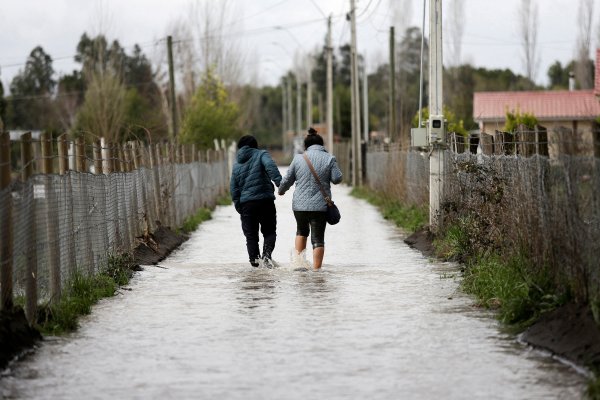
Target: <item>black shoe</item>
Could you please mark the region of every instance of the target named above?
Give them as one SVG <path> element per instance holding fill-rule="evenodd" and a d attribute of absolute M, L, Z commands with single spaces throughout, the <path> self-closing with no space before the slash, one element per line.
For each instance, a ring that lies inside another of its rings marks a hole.
<path fill-rule="evenodd" d="M 271 269 L 275 268 L 275 265 L 270 255 L 266 255 L 262 257 L 263 263 L 263 265 L 267 268 Z"/>
<path fill-rule="evenodd" d="M 251 262 L 251 266 L 256 268 L 259 267 L 259 264 L 254 262 Z"/>

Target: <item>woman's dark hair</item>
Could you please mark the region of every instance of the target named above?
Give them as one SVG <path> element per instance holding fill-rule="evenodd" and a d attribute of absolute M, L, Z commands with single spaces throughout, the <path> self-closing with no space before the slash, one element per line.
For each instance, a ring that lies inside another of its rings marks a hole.
<path fill-rule="evenodd" d="M 304 143 L 305 149 L 313 145 L 319 145 L 323 146 L 324 144 L 323 138 L 320 136 L 314 128 L 311 127 L 308 129 L 308 133 L 304 140 Z"/>
<path fill-rule="evenodd" d="M 252 148 L 258 148 L 258 144 L 256 139 L 254 136 L 250 135 L 245 135 L 240 138 L 238 142 L 237 147 L 239 149 L 245 146 L 248 146 Z"/>

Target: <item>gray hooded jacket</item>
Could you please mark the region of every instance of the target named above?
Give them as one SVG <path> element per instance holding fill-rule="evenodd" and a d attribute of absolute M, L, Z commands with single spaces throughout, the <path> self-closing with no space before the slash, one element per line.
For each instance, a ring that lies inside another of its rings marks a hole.
<path fill-rule="evenodd" d="M 306 162 L 302 154 L 297 154 L 294 158 L 288 170 L 279 187 L 279 194 L 284 194 L 295 182 L 296 185 L 293 197 L 292 207 L 294 211 L 326 211 L 327 205 L 317 183 Z M 335 157 L 328 153 L 322 145 L 312 145 L 305 152 L 313 165 L 318 175 L 322 185 L 327 194 L 331 199 L 331 194 L 330 183 L 337 184 L 341 182 L 342 178 L 342 173 L 337 164 Z"/>

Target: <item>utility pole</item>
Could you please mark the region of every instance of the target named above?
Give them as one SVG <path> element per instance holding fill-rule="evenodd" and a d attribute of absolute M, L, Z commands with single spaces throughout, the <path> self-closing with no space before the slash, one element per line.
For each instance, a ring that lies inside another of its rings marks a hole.
<path fill-rule="evenodd" d="M 306 102 L 307 110 L 306 114 L 307 122 L 307 127 L 308 127 L 312 126 L 313 122 L 312 107 L 313 104 L 312 99 L 312 71 L 309 71 L 309 73 L 307 81 L 307 94 L 306 92 L 307 97 Z"/>
<path fill-rule="evenodd" d="M 358 64 L 357 49 L 356 26 L 356 15 L 355 0 L 350 0 L 351 4 L 350 14 L 351 20 L 351 82 L 352 132 L 353 165 L 352 172 L 352 182 L 353 186 L 362 186 L 362 159 L 360 125 L 360 102 Z"/>
<path fill-rule="evenodd" d="M 393 142 L 396 138 L 396 95 L 395 91 L 396 87 L 395 80 L 395 28 L 392 26 L 390 29 L 389 55 L 390 59 L 389 63 L 390 67 L 390 81 L 389 79 L 390 85 L 389 108 L 390 106 L 389 115 L 389 131 L 390 141 Z"/>
<path fill-rule="evenodd" d="M 173 140 L 177 138 L 178 131 L 177 122 L 177 113 L 175 93 L 174 67 L 173 59 L 172 46 L 172 36 L 169 35 L 167 38 L 168 62 L 169 66 L 169 86 L 171 105 L 172 126 L 172 130 L 171 139 Z"/>
<path fill-rule="evenodd" d="M 366 61 L 365 63 L 363 73 L 363 130 L 364 140 L 367 144 L 369 140 L 369 116 L 368 93 L 368 77 L 366 65 Z"/>
<path fill-rule="evenodd" d="M 326 115 L 328 138 L 328 150 L 333 153 L 333 134 L 334 136 L 333 127 L 333 75 L 332 56 L 333 50 L 332 45 L 331 22 L 331 16 L 329 16 L 328 21 L 327 48 L 327 68 L 326 103 L 327 101 L 326 110 L 327 108 Z"/>
<path fill-rule="evenodd" d="M 285 154 L 287 145 L 286 137 L 287 121 L 287 115 L 286 110 L 287 112 L 286 99 L 286 80 L 284 77 L 281 84 L 282 107 L 282 147 Z"/>
<path fill-rule="evenodd" d="M 426 6 L 427 0 L 423 0 L 423 6 L 422 27 L 422 31 L 420 59 L 420 69 L 419 92 L 419 100 L 418 123 L 418 127 L 420 130 L 423 126 L 422 125 L 423 93 L 423 80 L 424 74 L 423 70 L 424 54 L 424 43 L 425 39 L 424 35 L 426 12 Z"/>
<path fill-rule="evenodd" d="M 287 111 L 288 119 L 287 117 L 286 136 L 287 136 L 289 131 L 293 130 L 293 109 L 292 86 L 292 80 L 289 73 L 286 79 L 287 83 L 287 105 L 288 113 Z M 292 154 L 293 146 L 293 137 L 289 147 L 290 153 L 287 155 Z"/>
<path fill-rule="evenodd" d="M 429 71 L 429 109 L 430 113 L 428 126 L 429 142 L 431 146 L 430 167 L 430 226 L 434 231 L 438 228 L 441 221 L 441 214 L 440 203 L 444 193 L 445 143 L 445 133 L 443 111 L 443 101 L 442 90 L 443 86 L 442 63 L 442 0 L 430 0 Z"/>
<path fill-rule="evenodd" d="M 296 136 L 300 137 L 302 128 L 301 129 L 302 117 L 302 88 L 299 77 L 297 75 L 296 77 L 296 86 L 297 92 L 296 113 L 297 111 L 296 120 Z"/>

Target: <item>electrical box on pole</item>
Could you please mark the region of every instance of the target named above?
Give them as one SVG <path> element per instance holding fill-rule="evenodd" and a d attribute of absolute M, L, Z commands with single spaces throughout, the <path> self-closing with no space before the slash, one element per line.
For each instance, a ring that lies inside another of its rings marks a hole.
<path fill-rule="evenodd" d="M 434 144 L 441 143 L 445 143 L 445 121 L 443 115 L 433 115 L 429 117 L 429 137 L 430 143 Z"/>

